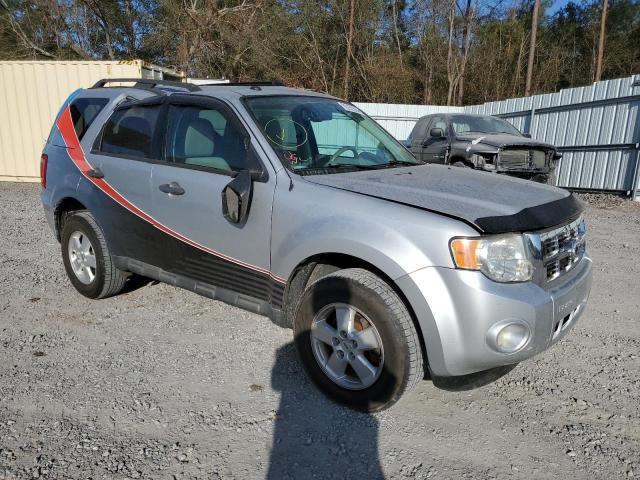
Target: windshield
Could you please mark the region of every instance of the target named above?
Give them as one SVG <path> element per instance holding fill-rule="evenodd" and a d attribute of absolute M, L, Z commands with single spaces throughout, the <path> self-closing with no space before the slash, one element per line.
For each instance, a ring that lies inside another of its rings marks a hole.
<path fill-rule="evenodd" d="M 284 165 L 300 174 L 321 173 L 333 173 L 331 171 L 386 168 L 396 166 L 422 164 L 374 121 L 351 104 L 331 99 L 300 96 L 268 96 L 247 98 L 246 104 L 265 136 Z"/>
<path fill-rule="evenodd" d="M 451 116 L 451 123 L 455 133 L 501 133 L 519 136 L 523 136 L 513 125 L 508 122 L 498 118 L 489 116 L 481 117 L 482 116 L 460 115 Z"/>

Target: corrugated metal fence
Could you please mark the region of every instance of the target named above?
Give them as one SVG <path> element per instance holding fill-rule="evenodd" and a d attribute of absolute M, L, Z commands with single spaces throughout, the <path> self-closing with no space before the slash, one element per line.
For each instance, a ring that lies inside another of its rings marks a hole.
<path fill-rule="evenodd" d="M 523 132 L 531 133 L 533 138 L 556 145 L 564 155 L 558 166 L 557 181 L 558 186 L 580 189 L 623 192 L 630 194 L 635 191 L 636 197 L 640 197 L 639 185 L 640 173 L 640 74 L 633 77 L 598 82 L 589 86 L 562 90 L 556 93 L 519 98 L 464 107 L 444 107 L 361 103 L 356 105 L 380 123 L 399 140 L 405 140 L 419 117 L 427 114 L 448 111 L 475 113 L 499 116 L 508 120 Z"/>

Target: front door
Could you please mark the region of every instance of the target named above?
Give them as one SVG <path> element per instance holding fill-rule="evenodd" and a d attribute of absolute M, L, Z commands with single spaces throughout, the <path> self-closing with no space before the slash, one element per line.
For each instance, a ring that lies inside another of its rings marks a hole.
<path fill-rule="evenodd" d="M 271 290 L 270 261 L 271 210 L 276 177 L 254 180 L 251 202 L 248 217 L 243 224 L 230 223 L 223 215 L 221 192 L 238 171 L 251 169 L 255 171 L 263 168 L 251 145 L 251 136 L 226 104 L 211 98 L 195 99 L 187 95 L 172 95 L 169 99 L 163 161 L 154 164 L 151 177 L 152 215 L 164 228 L 174 256 L 164 260 L 160 266 L 170 272 L 197 282 L 197 288 L 218 287 L 262 300 L 269 300 Z"/>
<path fill-rule="evenodd" d="M 426 132 L 426 136 L 422 145 L 422 160 L 428 163 L 445 163 L 447 149 L 449 144 L 448 135 L 447 123 L 445 118 L 441 116 L 435 116 L 432 121 Z M 444 136 L 440 137 L 431 135 L 434 129 L 439 129 L 443 132 Z"/>

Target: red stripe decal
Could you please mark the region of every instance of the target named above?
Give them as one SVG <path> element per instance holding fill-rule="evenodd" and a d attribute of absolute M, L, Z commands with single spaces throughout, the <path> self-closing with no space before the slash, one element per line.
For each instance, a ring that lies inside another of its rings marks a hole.
<path fill-rule="evenodd" d="M 87 161 L 73 126 L 69 105 L 58 116 L 56 124 L 62 136 L 71 159 L 84 176 L 98 188 L 123 207 L 160 230 L 179 240 L 203 251 L 250 269 L 267 275 L 279 283 L 286 284 L 286 280 L 275 275 L 266 269 L 246 263 L 223 254 L 190 239 L 166 226 L 131 203 L 104 179 L 91 177 L 86 173 L 93 168 Z"/>

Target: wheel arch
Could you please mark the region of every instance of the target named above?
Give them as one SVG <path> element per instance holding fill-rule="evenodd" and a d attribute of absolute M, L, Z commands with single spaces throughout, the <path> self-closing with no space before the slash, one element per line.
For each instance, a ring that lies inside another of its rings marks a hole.
<path fill-rule="evenodd" d="M 55 234 L 58 241 L 60 241 L 62 229 L 67 215 L 71 212 L 88 209 L 87 207 L 75 197 L 68 196 L 61 199 L 56 205 L 54 209 L 54 216 Z"/>
<path fill-rule="evenodd" d="M 335 271 L 350 268 L 360 268 L 370 271 L 386 282 L 399 297 L 406 307 L 417 331 L 424 360 L 424 371 L 428 372 L 428 355 L 422 329 L 412 305 L 407 296 L 393 279 L 379 267 L 366 260 L 350 254 L 331 252 L 325 252 L 312 255 L 299 262 L 290 275 L 285 289 L 282 316 L 283 326 L 292 327 L 293 317 L 298 301 L 306 287 L 318 279 Z"/>
<path fill-rule="evenodd" d="M 449 157 L 448 162 L 451 166 L 452 165 L 456 162 L 460 162 L 464 163 L 467 167 L 474 168 L 473 164 L 464 156 L 458 153 L 454 153 Z"/>

